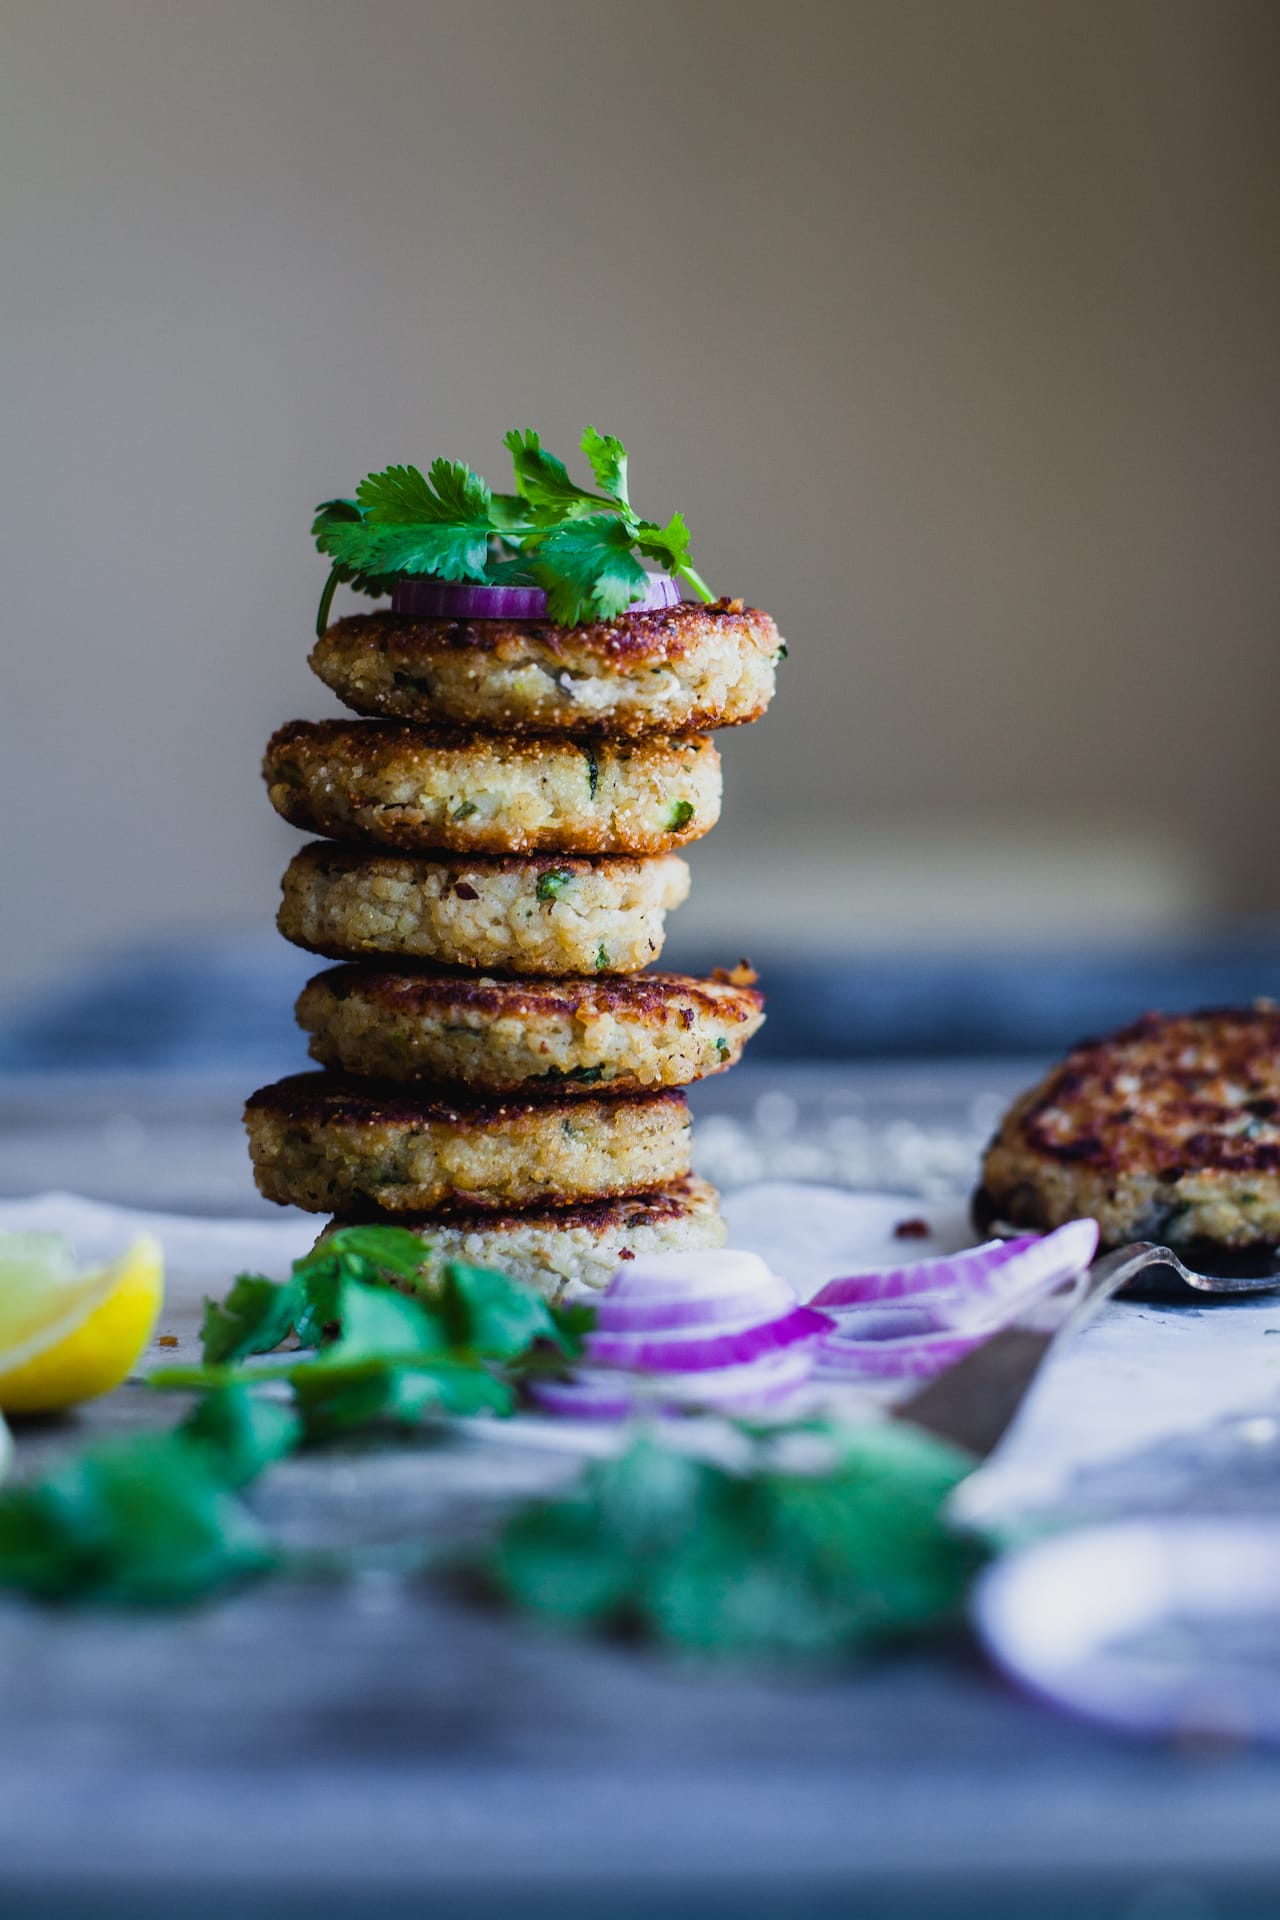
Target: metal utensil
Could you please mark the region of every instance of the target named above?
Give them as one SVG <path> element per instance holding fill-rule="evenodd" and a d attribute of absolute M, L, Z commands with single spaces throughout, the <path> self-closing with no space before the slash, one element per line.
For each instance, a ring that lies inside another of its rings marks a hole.
<path fill-rule="evenodd" d="M 1039 1302 L 1023 1322 L 1003 1329 L 891 1411 L 893 1418 L 910 1422 L 983 1458 L 992 1453 L 1012 1422 L 1050 1349 L 1077 1330 L 1098 1306 L 1155 1264 L 1171 1257 L 1168 1250 L 1144 1243 L 1114 1252 L 1097 1261 L 1079 1281 Z"/>
<path fill-rule="evenodd" d="M 1168 1246 L 1140 1241 L 1120 1251 L 1135 1263 L 1133 1273 L 1123 1282 L 1126 1293 L 1133 1297 L 1187 1303 L 1207 1297 L 1250 1294 L 1280 1287 L 1280 1250 L 1270 1246 L 1238 1250 L 1224 1248 L 1203 1239 L 1184 1246 L 1185 1259 Z"/>
<path fill-rule="evenodd" d="M 1132 1264 L 1120 1286 L 1129 1297 L 1169 1303 L 1190 1304 L 1214 1296 L 1243 1295 L 1280 1288 L 1280 1248 L 1268 1245 L 1239 1249 L 1226 1248 L 1211 1240 L 1199 1239 L 1185 1243 L 1180 1254 L 1168 1246 L 1153 1242 L 1134 1242 L 1106 1258 Z M 989 1228 L 990 1237 L 1001 1239 L 1022 1238 L 1028 1229 L 997 1220 Z M 1094 1271 L 1106 1263 L 1098 1262 Z"/>

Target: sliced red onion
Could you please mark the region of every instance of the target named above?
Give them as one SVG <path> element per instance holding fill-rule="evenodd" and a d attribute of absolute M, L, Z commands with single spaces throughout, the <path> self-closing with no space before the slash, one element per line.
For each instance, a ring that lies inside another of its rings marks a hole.
<path fill-rule="evenodd" d="M 547 594 L 539 587 L 443 581 L 429 576 L 403 576 L 392 589 L 391 612 L 427 618 L 533 620 L 548 619 Z M 655 572 L 646 574 L 647 584 L 644 593 L 629 606 L 628 612 L 654 610 L 681 604 L 681 586 L 667 573 Z"/>
<path fill-rule="evenodd" d="M 530 1396 L 548 1412 L 581 1419 L 621 1420 L 636 1414 L 673 1416 L 703 1409 L 734 1414 L 764 1412 L 791 1399 L 812 1373 L 812 1355 L 809 1347 L 793 1347 L 759 1361 L 688 1375 L 629 1375 L 610 1369 L 581 1369 L 568 1379 L 540 1378 L 530 1383 Z"/>
<path fill-rule="evenodd" d="M 792 1288 L 755 1255 L 725 1251 L 664 1255 L 630 1263 L 616 1273 L 598 1308 L 596 1326 L 585 1342 L 585 1364 L 567 1381 L 540 1379 L 529 1389 L 539 1404 L 552 1411 L 594 1418 L 618 1418 L 642 1408 L 660 1414 L 702 1407 L 745 1413 L 764 1409 L 793 1394 L 809 1376 L 816 1341 L 833 1326 L 827 1316 L 800 1305 Z"/>
<path fill-rule="evenodd" d="M 1098 1231 L 1094 1220 L 1078 1220 L 1042 1237 L 986 1245 L 957 1256 L 834 1281 L 820 1291 L 813 1303 L 831 1312 L 836 1327 L 820 1341 L 815 1357 L 816 1373 L 848 1379 L 928 1377 L 944 1370 L 1014 1319 L 1032 1303 L 1085 1272 L 1096 1251 Z"/>
<path fill-rule="evenodd" d="M 850 1305 L 905 1298 L 922 1293 L 970 1292 L 976 1279 L 983 1280 L 1029 1246 L 1039 1243 L 1036 1235 L 1010 1241 L 992 1241 L 958 1255 L 932 1258 L 900 1266 L 838 1278 L 826 1283 L 811 1303 L 829 1309 Z"/>
<path fill-rule="evenodd" d="M 531 1380 L 528 1391 L 533 1400 L 548 1411 L 576 1418 L 623 1420 L 632 1410 L 632 1396 L 616 1377 L 580 1371 L 567 1378 L 544 1377 Z"/>
<path fill-rule="evenodd" d="M 804 1341 L 811 1341 L 832 1329 L 834 1323 L 827 1315 L 796 1305 L 788 1313 L 767 1322 L 749 1322 L 727 1331 L 706 1335 L 698 1328 L 675 1331 L 664 1337 L 651 1338 L 638 1335 L 589 1335 L 585 1344 L 586 1357 L 593 1364 L 647 1372 L 699 1372 L 746 1363 Z"/>
<path fill-rule="evenodd" d="M 596 1310 L 596 1335 L 664 1332 L 758 1322 L 775 1318 L 797 1305 L 791 1285 L 774 1274 L 758 1255 L 728 1250 L 708 1251 L 698 1256 L 696 1291 L 691 1292 L 689 1272 L 684 1268 L 673 1270 L 661 1256 L 621 1268 Z"/>

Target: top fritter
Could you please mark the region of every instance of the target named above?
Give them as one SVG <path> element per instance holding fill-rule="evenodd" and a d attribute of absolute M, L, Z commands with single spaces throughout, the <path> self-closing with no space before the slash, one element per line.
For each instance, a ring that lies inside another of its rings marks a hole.
<path fill-rule="evenodd" d="M 1020 1227 L 1051 1228 L 1082 1214 L 1097 1219 L 1105 1246 L 1146 1238 L 1176 1245 L 1203 1239 L 1232 1248 L 1280 1242 L 1280 1008 L 1260 1005 L 1170 1017 L 1150 1015 L 1111 1037 L 1083 1043 L 1013 1107 L 987 1152 L 974 1215 L 981 1231 L 999 1219 Z"/>
<path fill-rule="evenodd" d="M 425 618 L 386 612 L 349 617 L 333 624 L 319 639 L 310 657 L 313 669 L 347 706 L 365 715 L 515 733 L 557 731 L 571 734 L 633 737 L 694 731 L 755 721 L 765 712 L 774 692 L 776 664 L 786 651 L 772 618 L 735 600 L 707 606 L 693 603 L 622 614 L 615 619 L 564 627 L 545 619 Z"/>

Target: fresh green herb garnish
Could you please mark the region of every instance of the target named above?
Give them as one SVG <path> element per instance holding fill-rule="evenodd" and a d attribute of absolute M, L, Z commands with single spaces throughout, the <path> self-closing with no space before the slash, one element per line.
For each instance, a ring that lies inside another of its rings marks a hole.
<path fill-rule="evenodd" d="M 541 874 L 536 885 L 536 896 L 539 901 L 544 902 L 554 901 L 559 897 L 564 888 L 572 882 L 574 875 L 570 869 L 555 869 Z"/>
<path fill-rule="evenodd" d="M 268 1537 L 240 1501 L 207 1440 L 178 1432 L 108 1441 L 60 1463 L 32 1484 L 10 1488 L 0 1495 L 0 1583 L 51 1599 L 85 1599 L 124 1604 L 183 1603 L 270 1569 L 277 1557 Z"/>
<path fill-rule="evenodd" d="M 177 1432 L 204 1448 L 219 1477 L 232 1487 L 244 1486 L 273 1463 L 291 1453 L 302 1439 L 302 1423 L 296 1411 L 283 1402 L 263 1396 L 242 1385 L 232 1385 L 205 1394 Z"/>
<path fill-rule="evenodd" d="M 516 1381 L 546 1353 L 559 1366 L 579 1352 L 591 1312 L 556 1310 L 502 1274 L 453 1262 L 431 1275 L 429 1246 L 406 1230 L 373 1226 L 342 1229 L 297 1263 L 286 1283 L 241 1275 L 222 1305 L 206 1304 L 203 1366 L 162 1368 L 150 1375 L 153 1386 L 196 1389 L 203 1395 L 177 1429 L 91 1446 L 32 1483 L 0 1492 L 0 1583 L 46 1597 L 143 1604 L 189 1601 L 282 1564 L 285 1558 L 238 1498 L 239 1489 L 296 1448 L 368 1426 L 413 1425 L 441 1414 L 512 1411 Z M 306 1350 L 263 1365 L 238 1364 L 279 1345 L 293 1325 Z M 410 1298 L 385 1284 L 392 1277 L 422 1289 Z"/>
<path fill-rule="evenodd" d="M 710 601 L 713 595 L 692 565 L 687 526 L 677 513 L 664 526 L 638 517 L 629 499 L 626 450 L 617 439 L 588 427 L 580 444 L 593 470 L 595 492 L 573 482 L 563 462 L 542 448 L 537 432 L 510 431 L 503 440 L 513 460 L 515 493 L 496 493 L 466 465 L 438 458 L 424 475 L 414 466 L 393 466 L 363 479 L 354 500 L 331 500 L 318 507 L 311 531 L 319 549 L 333 562 L 317 618 L 317 634 L 325 632 L 334 591 L 341 582 L 372 596 L 387 594 L 404 575 L 493 584 L 538 584 L 546 590 L 551 618 L 563 624 L 616 617 L 645 593 L 644 560 L 652 561 L 688 585 L 701 600 Z"/>
<path fill-rule="evenodd" d="M 297 1449 L 366 1428 L 414 1425 L 443 1413 L 509 1412 L 524 1373 L 577 1356 L 595 1318 L 590 1306 L 554 1309 L 503 1274 L 458 1263 L 432 1264 L 428 1244 L 401 1228 L 344 1228 L 299 1262 L 283 1284 L 244 1274 L 205 1318 L 205 1366 L 154 1372 L 153 1385 L 195 1388 L 204 1394 L 175 1430 L 99 1444 L 0 1494 L 0 1584 L 50 1599 L 148 1605 L 184 1603 L 278 1568 L 314 1566 L 275 1543 L 239 1495 L 252 1480 Z M 820 1425 L 775 1429 L 738 1422 L 741 1466 L 714 1466 L 650 1437 L 587 1469 L 568 1495 L 522 1505 L 490 1546 L 470 1554 L 466 1568 L 513 1605 L 570 1629 L 638 1633 L 679 1649 L 729 1656 L 841 1657 L 904 1635 L 952 1627 L 986 1547 L 947 1525 L 944 1502 L 973 1462 L 912 1428 L 891 1423 L 845 1431 Z M 240 1363 L 279 1344 L 292 1324 L 304 1348 L 258 1366 Z"/>
<path fill-rule="evenodd" d="M 603 971 L 607 969 L 609 964 L 609 957 L 606 945 L 602 943 L 598 946 L 595 961 L 596 971 Z"/>
<path fill-rule="evenodd" d="M 694 804 L 686 799 L 682 799 L 673 803 L 667 823 L 668 830 L 677 832 L 683 830 L 693 818 L 695 810 Z"/>
<path fill-rule="evenodd" d="M 293 1264 L 290 1279 L 280 1284 L 258 1275 L 240 1275 L 222 1304 L 206 1300 L 202 1334 L 204 1363 L 216 1366 L 275 1350 L 292 1328 L 303 1347 L 318 1347 L 325 1327 L 337 1320 L 337 1287 L 348 1279 L 375 1285 L 390 1279 L 415 1283 L 430 1259 L 430 1250 L 420 1237 L 404 1229 L 374 1226 L 341 1228 Z"/>
<path fill-rule="evenodd" d="M 967 1457 L 902 1424 L 888 1423 L 829 1435 L 833 1459 L 826 1471 L 790 1471 L 769 1456 L 777 1440 L 756 1443 L 756 1456 L 741 1473 L 712 1465 L 645 1438 L 619 1458 L 591 1465 L 568 1496 L 527 1506 L 511 1519 L 481 1565 L 492 1587 L 515 1605 L 565 1626 L 637 1634 L 678 1647 L 714 1654 L 809 1657 L 852 1653 L 884 1640 L 953 1623 L 985 1549 L 947 1526 L 942 1510 L 947 1497 L 974 1464 Z"/>

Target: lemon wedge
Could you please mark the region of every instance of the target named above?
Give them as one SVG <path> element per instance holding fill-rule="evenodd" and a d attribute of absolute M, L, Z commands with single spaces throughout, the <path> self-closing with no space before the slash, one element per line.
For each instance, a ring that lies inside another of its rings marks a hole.
<path fill-rule="evenodd" d="M 0 1236 L 0 1413 L 42 1413 L 58 1410 L 111 1391 L 126 1378 L 150 1340 L 163 1300 L 163 1255 L 157 1240 L 143 1235 L 117 1260 L 101 1268 L 77 1272 L 70 1244 L 60 1235 L 32 1233 Z"/>

